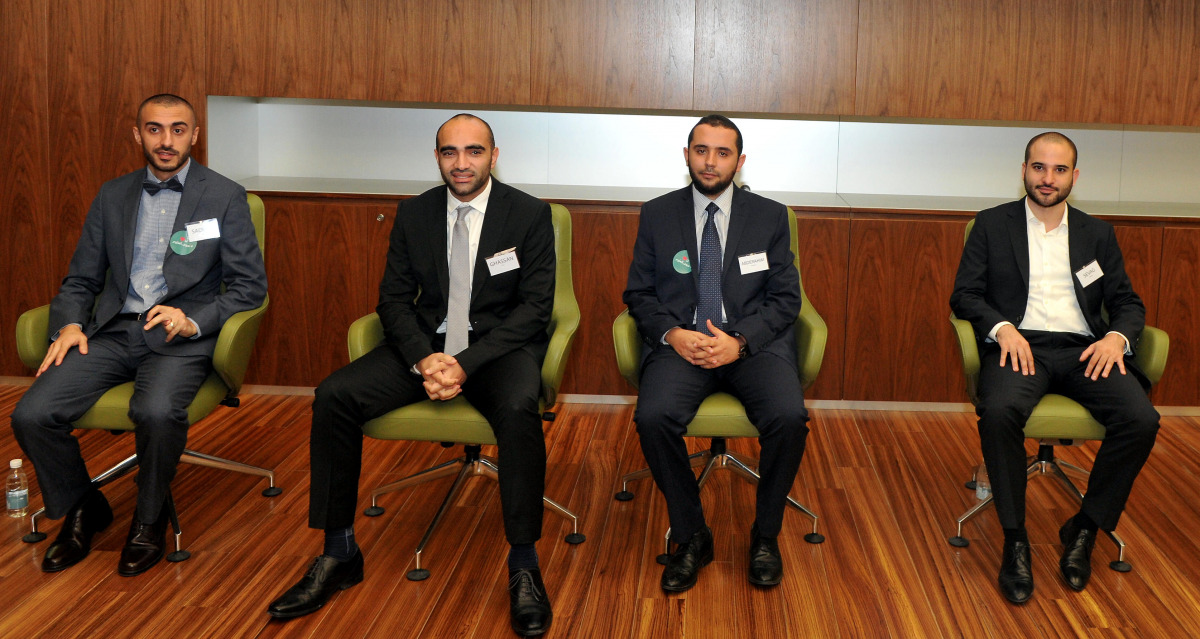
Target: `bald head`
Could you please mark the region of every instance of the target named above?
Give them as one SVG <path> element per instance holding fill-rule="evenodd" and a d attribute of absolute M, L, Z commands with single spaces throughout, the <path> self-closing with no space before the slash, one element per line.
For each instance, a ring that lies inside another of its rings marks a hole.
<path fill-rule="evenodd" d="M 1063 134 L 1058 132 L 1051 131 L 1039 134 L 1033 137 L 1028 143 L 1025 152 L 1025 162 L 1028 163 L 1030 159 L 1032 150 L 1035 144 L 1041 142 L 1063 144 L 1069 147 L 1071 152 L 1070 161 L 1070 168 L 1074 168 L 1077 163 L 1077 149 L 1073 141 Z"/>
<path fill-rule="evenodd" d="M 489 147 L 495 147 L 494 135 L 490 126 L 486 121 L 472 114 L 465 113 L 461 113 L 452 117 L 440 126 L 435 137 L 435 149 L 441 147 L 442 143 L 442 133 L 445 128 L 453 123 L 475 122 L 481 125 L 486 131 L 487 138 Z"/>

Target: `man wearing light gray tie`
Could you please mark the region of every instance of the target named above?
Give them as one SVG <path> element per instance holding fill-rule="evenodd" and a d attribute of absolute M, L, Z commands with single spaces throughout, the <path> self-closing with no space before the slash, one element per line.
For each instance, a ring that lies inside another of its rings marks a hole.
<path fill-rule="evenodd" d="M 354 540 L 353 527 L 362 452 L 361 424 L 394 409 L 422 400 L 445 401 L 462 394 L 491 424 L 498 444 L 501 503 L 506 537 L 511 546 L 508 562 L 512 627 L 523 636 L 542 634 L 549 627 L 551 613 L 534 546 L 541 533 L 546 454 L 538 403 L 555 286 L 554 236 L 549 205 L 490 177 L 498 155 L 490 126 L 474 115 L 460 114 L 445 122 L 437 133 L 435 153 L 445 184 L 398 204 L 377 309 L 385 332 L 384 344 L 334 373 L 316 389 L 311 436 L 310 527 L 326 530 L 325 548 L 299 582 L 269 606 L 271 616 L 288 619 L 316 611 L 336 592 L 363 580 L 363 556 Z"/>

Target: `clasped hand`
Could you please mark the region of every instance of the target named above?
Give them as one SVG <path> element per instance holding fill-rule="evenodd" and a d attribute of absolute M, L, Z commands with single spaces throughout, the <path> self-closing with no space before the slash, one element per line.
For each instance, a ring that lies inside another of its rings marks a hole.
<path fill-rule="evenodd" d="M 711 321 L 707 319 L 707 326 L 712 333 L 711 336 L 701 332 L 678 328 L 674 328 L 667 332 L 665 339 L 678 355 L 690 363 L 705 369 L 711 369 L 728 364 L 738 359 L 740 344 L 737 339 L 717 328 Z"/>
<path fill-rule="evenodd" d="M 430 400 L 449 400 L 461 393 L 461 384 L 466 380 L 466 374 L 455 358 L 444 353 L 434 353 L 419 361 L 416 367 L 424 379 L 423 386 Z"/>

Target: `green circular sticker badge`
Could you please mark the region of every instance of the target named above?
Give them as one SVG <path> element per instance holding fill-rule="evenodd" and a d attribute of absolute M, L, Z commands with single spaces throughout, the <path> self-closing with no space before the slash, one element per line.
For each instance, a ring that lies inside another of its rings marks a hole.
<path fill-rule="evenodd" d="M 692 269 L 688 255 L 687 250 L 682 250 L 674 255 L 672 264 L 674 269 L 679 273 L 684 274 L 690 273 Z"/>
<path fill-rule="evenodd" d="M 196 247 L 196 242 L 188 241 L 186 231 L 179 231 L 172 235 L 170 242 L 170 247 L 175 254 L 182 255 L 187 255 L 194 251 Z"/>

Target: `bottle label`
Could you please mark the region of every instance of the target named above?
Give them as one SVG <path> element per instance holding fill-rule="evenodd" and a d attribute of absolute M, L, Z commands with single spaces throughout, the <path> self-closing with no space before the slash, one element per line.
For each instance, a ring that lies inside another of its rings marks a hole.
<path fill-rule="evenodd" d="M 28 489 L 12 490 L 7 491 L 6 496 L 7 508 L 10 510 L 19 510 L 28 507 Z"/>

